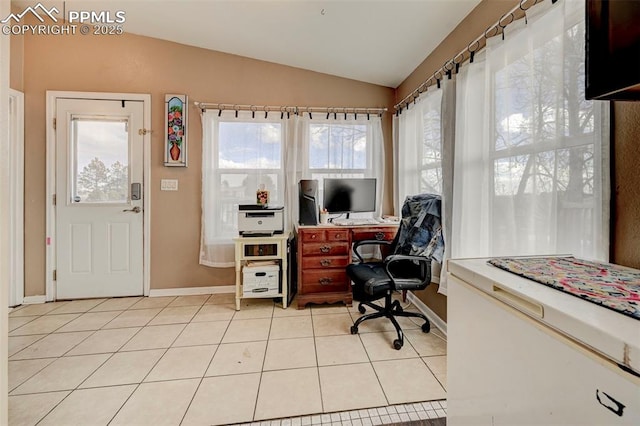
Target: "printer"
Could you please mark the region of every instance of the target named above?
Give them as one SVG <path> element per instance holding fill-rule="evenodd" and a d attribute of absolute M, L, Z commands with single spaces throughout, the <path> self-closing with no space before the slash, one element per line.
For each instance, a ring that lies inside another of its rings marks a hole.
<path fill-rule="evenodd" d="M 240 236 L 271 236 L 275 234 L 282 234 L 284 230 L 284 206 L 274 206 L 255 204 L 240 204 L 238 211 L 238 228 Z"/>

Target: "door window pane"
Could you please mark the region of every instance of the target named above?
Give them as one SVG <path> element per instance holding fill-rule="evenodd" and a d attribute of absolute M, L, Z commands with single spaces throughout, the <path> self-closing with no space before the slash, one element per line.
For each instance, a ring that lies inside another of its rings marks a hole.
<path fill-rule="evenodd" d="M 129 199 L 129 151 L 128 120 L 124 118 L 93 118 L 73 117 L 71 121 L 72 160 L 73 180 L 71 187 L 71 203 L 126 203 Z"/>

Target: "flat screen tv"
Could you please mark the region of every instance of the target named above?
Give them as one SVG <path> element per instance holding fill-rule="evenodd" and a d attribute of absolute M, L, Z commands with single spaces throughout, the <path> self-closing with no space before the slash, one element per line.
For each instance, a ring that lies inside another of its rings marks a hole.
<path fill-rule="evenodd" d="M 586 0 L 586 54 L 585 58 L 586 66 L 586 88 L 585 95 L 586 99 L 614 100 L 640 100 L 640 0 Z"/>
<path fill-rule="evenodd" d="M 376 178 L 325 178 L 323 181 L 323 207 L 330 213 L 374 212 L 376 209 Z"/>

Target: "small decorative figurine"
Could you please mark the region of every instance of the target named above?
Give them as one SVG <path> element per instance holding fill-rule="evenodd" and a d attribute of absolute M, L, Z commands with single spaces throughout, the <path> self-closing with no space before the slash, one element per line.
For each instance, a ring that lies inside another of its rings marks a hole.
<path fill-rule="evenodd" d="M 259 189 L 257 191 L 256 196 L 256 200 L 257 204 L 264 206 L 268 205 L 269 192 L 265 188 L 264 184 L 261 184 Z"/>

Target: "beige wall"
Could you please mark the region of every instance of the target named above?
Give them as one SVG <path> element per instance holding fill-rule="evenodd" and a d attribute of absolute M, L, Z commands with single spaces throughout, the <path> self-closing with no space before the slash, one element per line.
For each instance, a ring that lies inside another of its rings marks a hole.
<path fill-rule="evenodd" d="M 510 10 L 518 3 L 514 0 L 483 0 L 439 45 L 401 84 L 396 90 L 396 102 L 400 101 L 430 77 L 448 61 L 464 49 L 490 26 L 494 24 L 500 17 Z"/>
<path fill-rule="evenodd" d="M 10 88 L 20 91 L 23 91 L 23 70 L 24 48 L 24 36 L 11 36 L 10 41 Z"/>
<path fill-rule="evenodd" d="M 25 249 L 27 262 L 25 274 L 25 296 L 45 294 L 45 90 L 148 93 L 152 95 L 151 201 L 151 289 L 199 286 L 233 285 L 233 272 L 198 265 L 201 202 L 201 123 L 197 109 L 190 106 L 188 168 L 163 168 L 163 106 L 165 93 L 185 93 L 192 100 L 238 104 L 275 105 L 392 107 L 394 99 L 393 89 L 284 66 L 135 35 L 109 36 L 24 36 L 24 82 L 26 117 L 25 145 Z M 179 179 L 179 192 L 160 192 L 160 182 L 162 178 Z M 383 128 L 387 152 L 391 152 L 391 114 L 385 114 Z M 392 201 L 390 177 L 386 185 L 385 211 L 390 211 Z"/>

